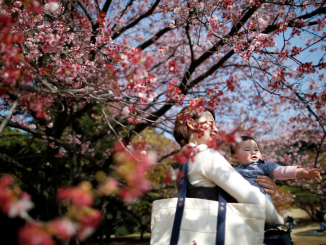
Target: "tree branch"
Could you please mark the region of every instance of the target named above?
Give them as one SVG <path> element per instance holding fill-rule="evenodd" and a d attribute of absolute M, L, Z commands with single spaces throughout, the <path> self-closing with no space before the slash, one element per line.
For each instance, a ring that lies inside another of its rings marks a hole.
<path fill-rule="evenodd" d="M 137 48 L 143 50 L 150 46 L 152 44 L 162 36 L 169 31 L 173 29 L 169 27 L 165 27 L 165 28 L 159 31 L 151 38 L 146 41 L 142 44 L 138 45 Z"/>
<path fill-rule="evenodd" d="M 199 65 L 200 65 L 216 52 L 219 46 L 221 46 L 225 43 L 224 40 L 220 40 L 219 42 L 203 54 L 198 58 L 192 62 L 191 63 L 187 71 L 186 71 L 179 87 L 184 95 L 185 94 L 186 94 L 189 89 L 187 86 L 188 81 L 189 81 L 192 74 Z M 253 15 L 258 8 L 258 5 L 257 7 L 251 8 L 247 11 L 238 23 L 234 25 L 226 36 L 231 37 L 235 35 L 252 15 Z"/>
<path fill-rule="evenodd" d="M 0 160 L 2 164 L 5 163 L 6 163 L 10 164 L 10 168 L 14 167 L 19 170 L 22 171 L 23 175 L 27 175 L 24 177 L 27 177 L 31 179 L 38 179 L 38 176 L 33 173 L 32 171 L 28 171 L 25 167 L 15 160 L 8 156 L 1 153 L 0 154 Z"/>
<path fill-rule="evenodd" d="M 106 14 L 111 4 L 112 0 L 107 0 L 104 5 L 102 9 L 102 12 L 103 10 Z"/>
<path fill-rule="evenodd" d="M 61 146 L 70 151 L 75 152 L 80 152 L 81 150 L 77 148 L 71 146 L 67 144 L 62 141 L 51 136 L 48 136 L 41 134 L 23 126 L 13 122 L 8 122 L 8 126 L 20 129 L 32 134 L 33 135 L 38 138 L 41 139 L 56 143 L 56 144 Z M 86 155 L 82 154 L 80 155 L 87 160 L 98 169 L 101 169 L 101 167 L 97 165 L 96 161 L 92 158 Z M 0 121 L 1 123 L 1 119 Z"/>
<path fill-rule="evenodd" d="M 186 35 L 189 43 L 189 47 L 191 52 L 191 62 L 193 62 L 194 58 L 194 54 L 192 45 L 191 38 L 189 34 L 189 24 L 188 22 L 185 28 L 186 32 Z"/>
<path fill-rule="evenodd" d="M 156 0 L 154 4 L 151 8 L 150 10 L 149 10 L 145 13 L 141 15 L 136 19 L 129 24 L 127 26 L 123 27 L 117 31 L 111 36 L 112 38 L 112 40 L 114 40 L 119 37 L 122 33 L 129 29 L 133 27 L 137 24 L 143 19 L 151 15 L 154 11 L 157 6 L 161 0 Z"/>

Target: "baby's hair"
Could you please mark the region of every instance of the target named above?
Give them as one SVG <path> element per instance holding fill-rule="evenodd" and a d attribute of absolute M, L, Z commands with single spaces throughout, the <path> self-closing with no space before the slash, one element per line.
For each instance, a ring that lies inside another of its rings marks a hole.
<path fill-rule="evenodd" d="M 258 143 L 257 142 L 254 138 L 250 136 L 244 135 L 245 136 L 240 136 L 241 140 L 240 142 L 235 144 L 236 145 L 230 145 L 230 148 L 231 154 L 236 154 L 237 146 L 238 148 L 239 143 L 250 140 L 252 140 L 256 142 L 258 147 L 259 147 Z"/>

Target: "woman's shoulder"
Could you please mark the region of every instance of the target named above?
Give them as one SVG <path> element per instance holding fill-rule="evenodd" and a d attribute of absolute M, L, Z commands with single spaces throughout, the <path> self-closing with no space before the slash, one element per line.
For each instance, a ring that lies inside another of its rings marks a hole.
<path fill-rule="evenodd" d="M 212 148 L 210 148 L 206 145 L 203 144 L 198 146 L 198 150 L 197 154 L 201 159 L 204 158 L 214 159 L 219 158 L 224 158 L 218 151 Z"/>
<path fill-rule="evenodd" d="M 200 144 L 202 145 L 198 145 L 197 147 L 199 150 L 199 152 L 206 152 L 212 154 L 216 154 L 222 156 L 219 152 L 219 151 L 216 150 L 212 148 L 209 148 L 208 145 L 204 144 Z"/>
<path fill-rule="evenodd" d="M 190 146 L 194 147 L 194 151 L 196 157 L 197 155 L 197 159 L 207 159 L 220 158 L 224 158 L 218 151 L 212 148 L 209 148 L 208 145 L 204 144 L 196 145 L 192 143 L 191 143 L 187 145 Z"/>

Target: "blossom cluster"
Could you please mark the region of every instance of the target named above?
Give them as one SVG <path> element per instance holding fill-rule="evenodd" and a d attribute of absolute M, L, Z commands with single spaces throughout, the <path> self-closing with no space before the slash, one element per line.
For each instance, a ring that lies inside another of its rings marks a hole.
<path fill-rule="evenodd" d="M 191 146 L 187 145 L 181 151 L 177 153 L 173 156 L 173 160 L 177 161 L 177 162 L 182 164 L 189 161 L 189 160 L 194 161 L 195 154 L 199 152 L 198 148 L 195 148 Z"/>
<path fill-rule="evenodd" d="M 155 155 L 151 153 L 146 153 L 144 150 L 140 152 L 134 152 L 131 155 L 119 142 L 115 148 L 116 152 L 114 158 L 116 162 L 116 171 L 117 179 L 122 181 L 126 184 L 119 189 L 118 194 L 124 201 L 129 202 L 135 198 L 141 196 L 142 194 L 150 189 L 150 182 L 146 180 L 146 174 L 153 165 L 155 161 Z M 112 181 L 107 184 L 112 187 Z"/>
<path fill-rule="evenodd" d="M 144 104 L 151 101 L 155 95 L 154 91 L 157 85 L 155 76 L 147 73 L 147 71 L 154 61 L 152 57 L 144 55 L 141 50 L 125 45 L 112 46 L 112 31 L 106 27 L 109 22 L 104 13 L 98 14 L 97 20 L 99 25 L 95 39 L 96 46 L 92 37 L 92 29 L 87 18 L 77 11 L 69 12 L 64 10 L 71 7 L 77 9 L 76 3 L 70 2 L 68 6 L 64 6 L 61 2 L 47 1 L 44 6 L 33 0 L 27 0 L 26 2 L 14 1 L 12 5 L 0 4 L 1 11 L 0 24 L 1 33 L 0 37 L 1 43 L 0 48 L 4 65 L 1 74 L 2 86 L 0 92 L 3 99 L 8 99 L 9 94 L 15 97 L 20 97 L 19 109 L 32 111 L 37 118 L 47 118 L 49 113 L 46 108 L 53 106 L 56 101 L 56 94 L 62 93 L 65 98 L 88 95 L 92 94 L 92 99 L 103 100 L 99 95 L 108 89 L 117 96 L 139 96 Z M 114 84 L 103 82 L 106 80 L 115 80 Z M 64 21 L 73 17 L 72 24 Z M 76 27 L 80 32 L 70 32 Z M 101 52 L 92 57 L 100 48 Z M 90 2 L 85 4 L 89 7 Z"/>
<path fill-rule="evenodd" d="M 169 85 L 166 92 L 166 97 L 175 101 L 181 105 L 184 103 L 182 101 L 185 97 L 185 95 L 181 93 L 183 92 L 177 87 L 178 82 L 176 81 L 168 81 Z"/>
<path fill-rule="evenodd" d="M 98 187 L 94 189 L 91 183 L 87 181 L 82 182 L 76 186 L 67 188 L 66 187 L 58 189 L 57 198 L 58 202 L 62 202 L 67 208 L 67 212 L 64 216 L 47 222 L 43 222 L 32 219 L 27 213 L 34 205 L 29 195 L 21 190 L 15 183 L 14 179 L 8 175 L 4 175 L 0 180 L 0 207 L 1 211 L 11 217 L 20 217 L 27 220 L 27 224 L 19 230 L 18 236 L 20 244 L 36 244 L 35 241 L 39 243 L 52 245 L 54 242 L 53 237 L 63 241 L 69 240 L 76 236 L 81 241 L 83 241 L 92 235 L 101 222 L 101 213 L 99 210 L 92 208 L 95 199 L 102 196 L 111 195 L 119 195 L 123 201 L 129 202 L 140 196 L 150 188 L 150 183 L 146 177 L 147 172 L 153 165 L 155 158 L 153 154 L 142 151 L 127 151 L 124 146 L 117 144 L 114 158 L 117 164 L 116 173 L 116 178 L 107 177 L 103 171 L 97 174 Z M 144 144 L 140 142 L 134 146 L 135 148 L 144 149 Z"/>
<path fill-rule="evenodd" d="M 27 214 L 27 211 L 31 209 L 35 205 L 31 202 L 31 198 L 30 195 L 25 192 L 24 192 L 19 188 L 16 186 L 14 186 L 14 180 L 11 176 L 7 175 L 4 175 L 0 180 L 0 207 L 2 212 L 8 214 L 9 218 L 20 217 L 25 218 Z"/>
<path fill-rule="evenodd" d="M 240 38 L 232 38 L 231 41 L 234 45 L 234 51 L 239 54 L 242 58 L 247 60 L 248 59 L 253 56 L 253 54 L 261 51 L 263 47 L 272 47 L 276 46 L 276 42 L 274 41 L 274 37 L 269 36 L 269 35 L 257 32 L 256 33 L 252 33 L 252 37 L 250 41 L 244 36 Z"/>

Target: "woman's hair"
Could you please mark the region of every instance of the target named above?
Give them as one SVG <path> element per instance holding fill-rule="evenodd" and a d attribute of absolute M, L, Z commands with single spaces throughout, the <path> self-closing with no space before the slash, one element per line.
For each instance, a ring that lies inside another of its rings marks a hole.
<path fill-rule="evenodd" d="M 202 113 L 198 114 L 189 106 L 187 106 L 180 111 L 176 117 L 175 125 L 174 130 L 174 136 L 175 140 L 179 143 L 181 147 L 182 147 L 190 142 L 189 141 L 191 135 L 191 131 L 188 126 L 184 119 L 187 117 L 188 118 L 192 118 L 193 120 L 197 120 L 202 117 Z M 207 111 L 211 113 L 215 121 L 215 118 L 214 111 L 210 109 L 205 107 L 204 113 L 206 111 Z"/>
<path fill-rule="evenodd" d="M 258 147 L 259 147 L 259 145 L 257 141 L 252 137 L 251 136 L 243 135 L 245 136 L 240 136 L 241 140 L 241 142 L 235 144 L 237 145 L 233 146 L 235 145 L 230 145 L 230 148 L 231 154 L 236 154 L 237 146 L 238 148 L 239 143 L 250 140 L 252 140 L 256 142 Z"/>

